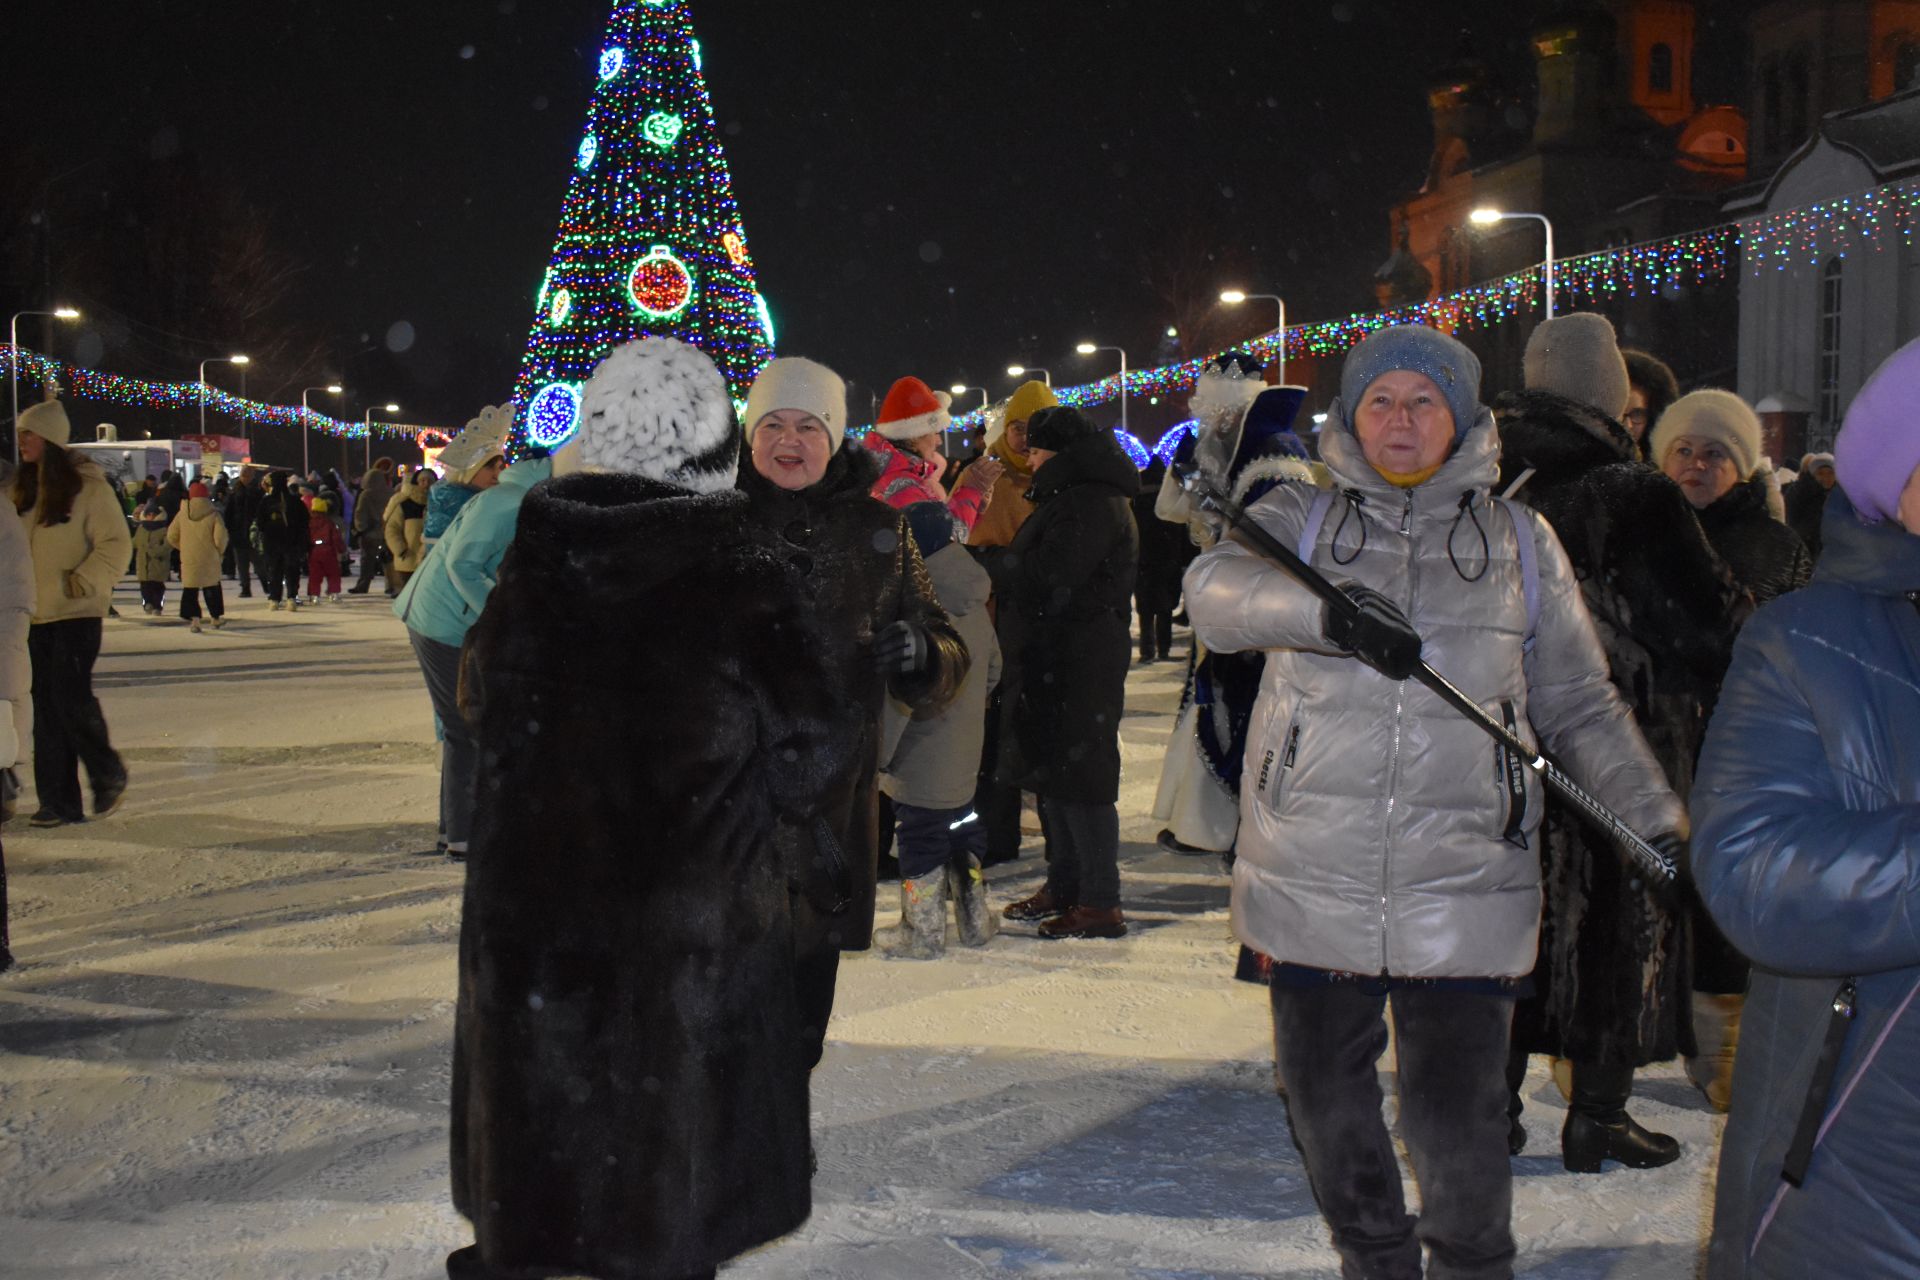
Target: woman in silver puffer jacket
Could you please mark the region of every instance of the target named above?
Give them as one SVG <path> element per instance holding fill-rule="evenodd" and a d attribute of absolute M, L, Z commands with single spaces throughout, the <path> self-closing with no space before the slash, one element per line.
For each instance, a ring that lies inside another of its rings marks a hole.
<path fill-rule="evenodd" d="M 1669 837 L 1683 829 L 1684 814 L 1609 680 L 1604 655 L 1562 548 L 1543 519 L 1490 497 L 1500 452 L 1493 417 L 1478 401 L 1479 361 L 1462 345 L 1430 328 L 1385 329 L 1350 352 L 1321 446 L 1335 491 L 1284 485 L 1252 508 L 1254 520 L 1329 577 L 1359 590 L 1361 620 L 1328 629 L 1320 601 L 1236 535 L 1200 557 L 1184 581 L 1195 633 L 1211 652 L 1267 652 L 1245 758 L 1231 915 L 1240 940 L 1275 959 L 1271 1003 L 1293 1130 L 1336 1245 L 1352 1274 L 1420 1276 L 1423 1243 L 1449 1277 L 1509 1277 L 1514 1253 L 1504 1071 L 1513 1001 L 1533 968 L 1541 903 L 1538 857 L 1530 848 L 1542 814 L 1539 774 L 1503 759 L 1485 734 L 1406 677 L 1422 657 L 1493 715 L 1556 754 L 1570 774 L 1644 834 Z M 1405 1209 L 1374 1067 L 1388 1040 L 1383 1012 L 1393 997 L 1402 1127 L 1425 1208 L 1418 1227 Z"/>

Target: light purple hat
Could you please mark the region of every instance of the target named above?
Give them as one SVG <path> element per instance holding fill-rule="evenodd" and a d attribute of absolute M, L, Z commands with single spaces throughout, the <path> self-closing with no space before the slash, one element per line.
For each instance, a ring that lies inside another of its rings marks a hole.
<path fill-rule="evenodd" d="M 1833 449 L 1837 479 L 1863 521 L 1875 522 L 1896 517 L 1901 493 L 1920 462 L 1920 339 L 1902 346 L 1880 364 L 1852 401 Z"/>

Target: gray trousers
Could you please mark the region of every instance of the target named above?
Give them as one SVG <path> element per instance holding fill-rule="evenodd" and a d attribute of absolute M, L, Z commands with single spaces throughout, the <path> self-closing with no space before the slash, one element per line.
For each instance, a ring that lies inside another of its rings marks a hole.
<path fill-rule="evenodd" d="M 451 850 L 462 853 L 467 850 L 475 808 L 479 751 L 477 742 L 459 710 L 457 696 L 461 649 L 438 642 L 410 629 L 408 633 L 434 708 L 441 745 L 441 776 L 439 815 L 439 832 Z"/>
<path fill-rule="evenodd" d="M 1097 909 L 1120 907 L 1120 890 L 1117 860 L 1119 837 L 1116 804 L 1069 801 L 1041 795 L 1039 799 L 1048 861 L 1048 886 L 1057 901 Z"/>
<path fill-rule="evenodd" d="M 1277 1051 L 1294 1139 L 1303 1156 L 1315 1198 L 1330 1228 L 1346 1280 L 1420 1280 L 1422 1244 L 1432 1254 L 1425 1275 L 1432 1280 L 1508 1280 L 1516 1253 L 1511 1232 L 1512 1179 L 1507 1144 L 1508 1125 L 1505 1063 L 1514 1002 L 1511 997 L 1413 985 L 1397 986 L 1391 993 L 1398 1072 L 1399 1123 L 1422 1199 L 1418 1221 L 1406 1212 L 1397 1158 L 1384 1118 L 1376 1064 L 1387 1047 L 1386 994 L 1349 980 L 1312 986 L 1273 985 L 1271 993 Z"/>

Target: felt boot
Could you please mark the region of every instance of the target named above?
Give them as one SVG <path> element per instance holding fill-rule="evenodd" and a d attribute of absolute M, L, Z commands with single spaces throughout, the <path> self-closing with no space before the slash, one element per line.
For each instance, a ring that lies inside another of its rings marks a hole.
<path fill-rule="evenodd" d="M 985 946 L 998 932 L 998 919 L 988 902 L 985 881 L 979 862 L 972 854 L 956 857 L 946 868 L 947 890 L 953 904 L 960 942 L 966 947 Z"/>
<path fill-rule="evenodd" d="M 942 867 L 922 877 L 901 881 L 901 922 L 899 926 L 877 930 L 874 935 L 875 945 L 888 957 L 902 959 L 933 959 L 944 955 L 946 914 L 946 869 Z"/>

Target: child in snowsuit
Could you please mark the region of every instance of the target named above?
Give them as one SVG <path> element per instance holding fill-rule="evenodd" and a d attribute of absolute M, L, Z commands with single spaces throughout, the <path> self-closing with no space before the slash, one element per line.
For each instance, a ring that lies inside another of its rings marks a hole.
<path fill-rule="evenodd" d="M 174 519 L 167 533 L 168 543 L 179 553 L 183 593 L 179 616 L 189 622 L 190 631 L 201 632 L 201 601 L 203 594 L 213 627 L 218 629 L 224 626 L 224 604 L 221 579 L 223 554 L 230 545 L 228 531 L 222 514 L 214 507 L 205 484 L 197 482 L 188 488 L 188 499 Z"/>
<path fill-rule="evenodd" d="M 319 604 L 321 581 L 325 579 L 329 601 L 337 604 L 341 588 L 341 558 L 346 550 L 346 542 L 339 523 L 332 514 L 332 501 L 325 497 L 316 497 L 312 503 L 309 516 L 308 591 L 310 603 Z"/>
<path fill-rule="evenodd" d="M 993 622 L 985 606 L 992 584 L 985 569 L 954 538 L 954 521 L 943 503 L 921 502 L 907 508 L 907 518 L 939 600 L 973 656 L 970 669 L 955 699 L 936 715 L 911 715 L 897 702 L 888 704 L 883 729 L 879 789 L 893 801 L 901 879 L 901 925 L 876 931 L 875 942 L 886 954 L 899 958 L 930 959 L 944 954 L 946 905 L 951 897 L 962 944 L 984 946 L 997 930 L 997 919 L 987 901 L 981 861 L 988 830 L 973 806 L 988 698 L 1000 675 L 1000 654 Z"/>
<path fill-rule="evenodd" d="M 171 571 L 171 549 L 167 540 L 169 520 L 164 508 L 156 499 L 148 499 L 136 513 L 133 529 L 133 541 L 135 552 L 135 569 L 145 614 L 158 615 L 163 612 L 166 585 Z"/>

